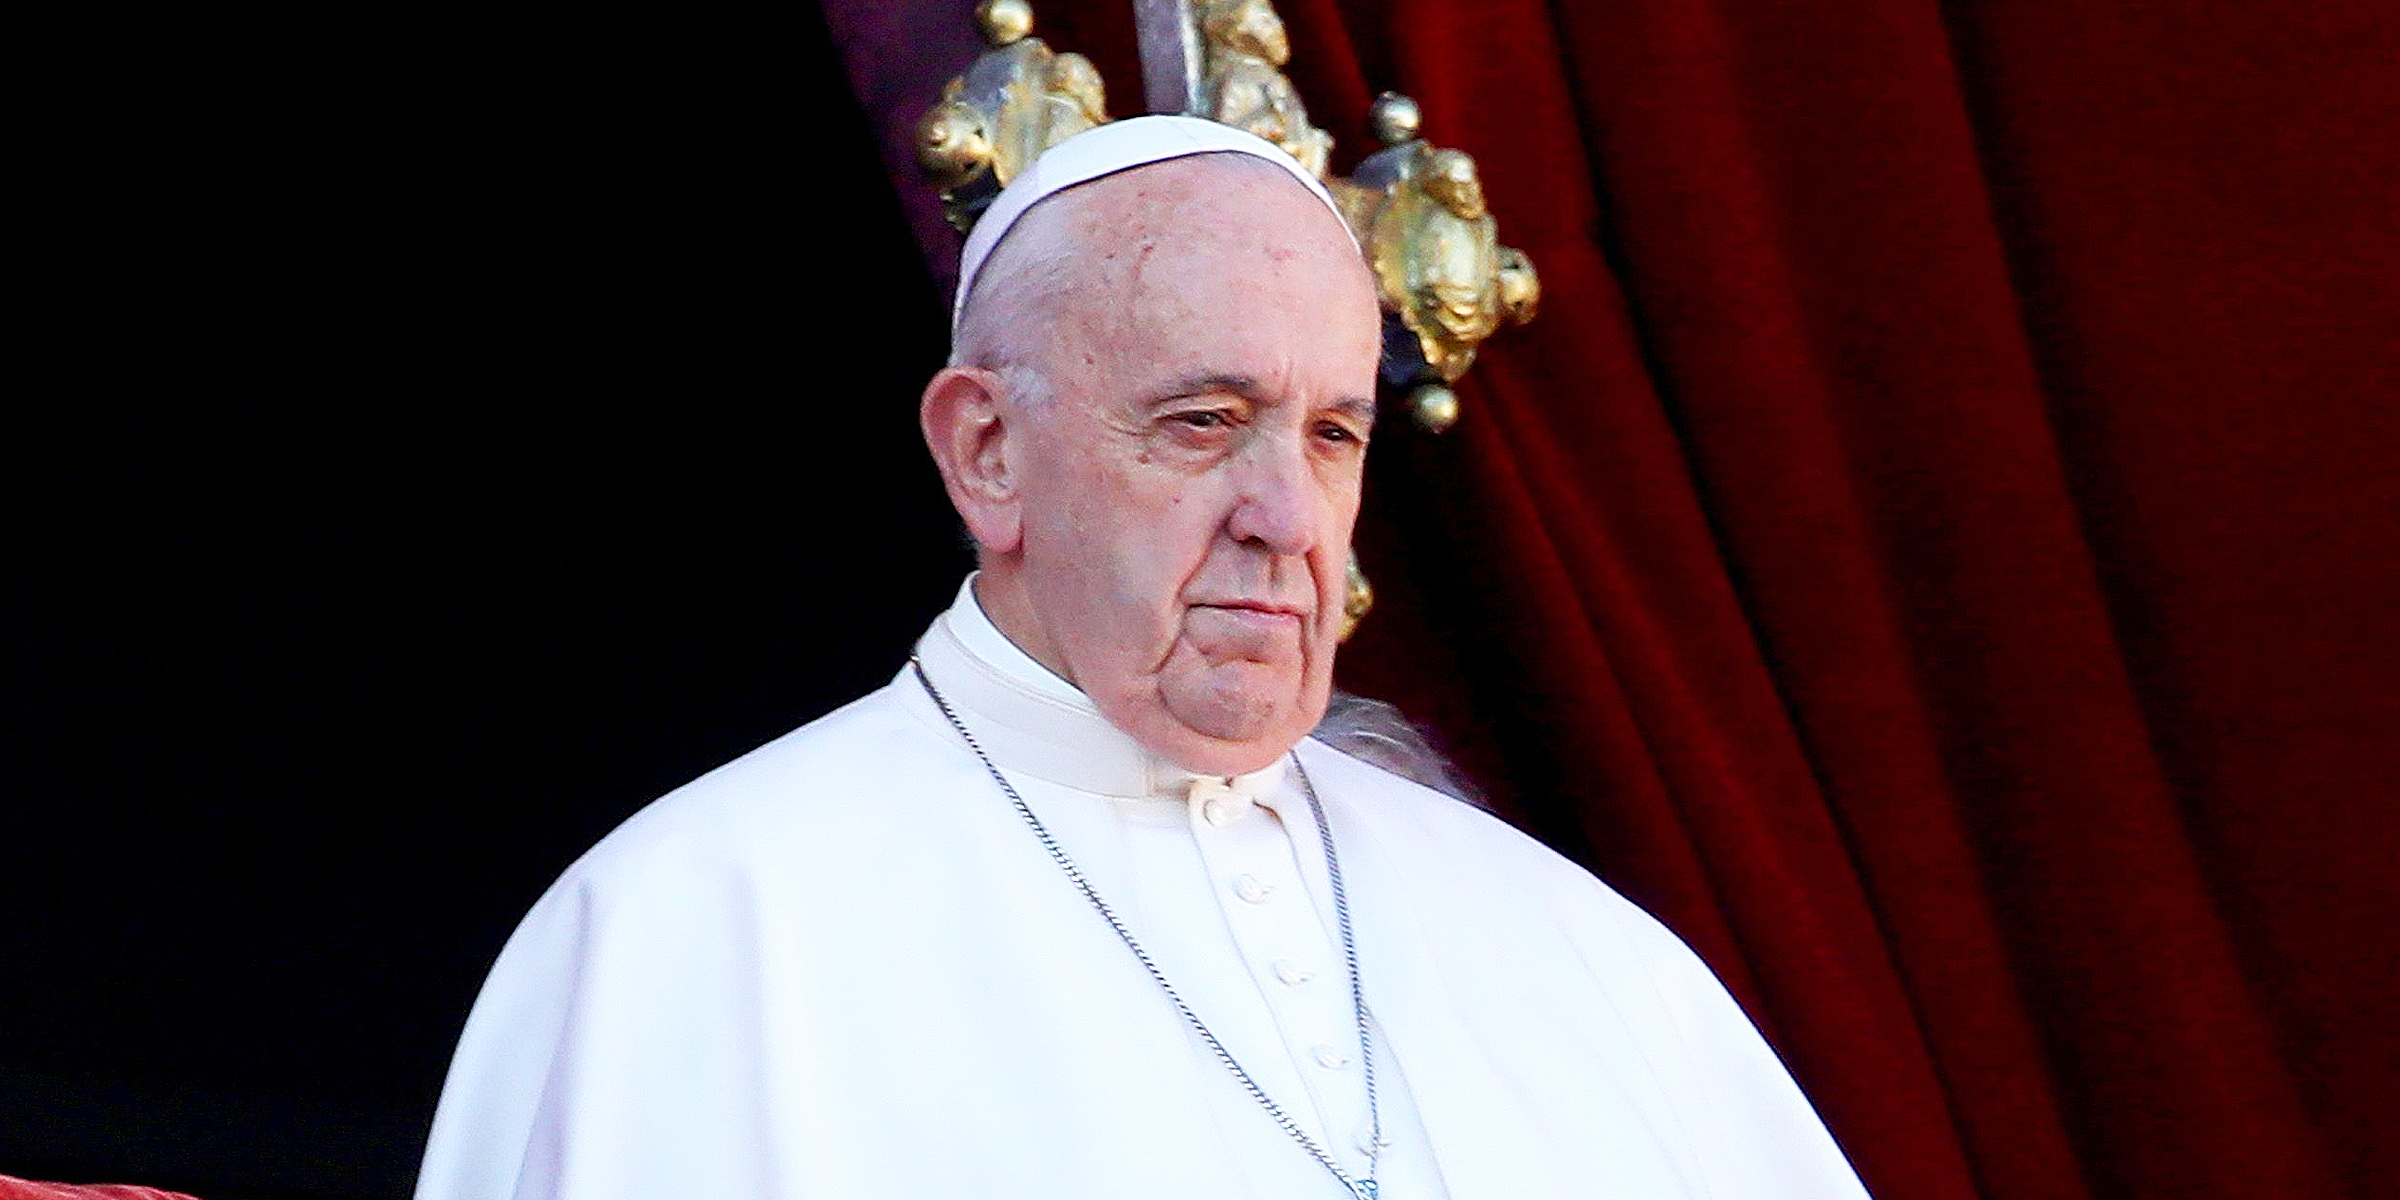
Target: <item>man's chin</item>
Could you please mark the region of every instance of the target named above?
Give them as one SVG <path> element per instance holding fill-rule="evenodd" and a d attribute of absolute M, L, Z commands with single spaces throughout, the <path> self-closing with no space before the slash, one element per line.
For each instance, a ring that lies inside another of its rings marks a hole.
<path fill-rule="evenodd" d="M 1271 765 L 1314 727 L 1316 717 L 1302 712 L 1303 696 L 1287 674 L 1259 668 L 1254 672 L 1232 672 L 1219 668 L 1206 673 L 1206 678 L 1180 681 L 1162 680 L 1155 704 L 1138 724 L 1124 724 L 1130 733 L 1155 752 L 1194 772 L 1217 775 L 1243 774 Z M 1242 678 L 1249 673 L 1273 675 L 1273 680 Z"/>
<path fill-rule="evenodd" d="M 1173 744 L 1161 745 L 1145 740 L 1145 746 L 1181 768 L 1205 776 L 1230 776 L 1246 774 L 1272 765 L 1285 755 L 1299 739 L 1299 734 L 1288 738 L 1271 734 L 1248 740 L 1236 740 L 1213 737 L 1186 728 L 1160 740 Z"/>

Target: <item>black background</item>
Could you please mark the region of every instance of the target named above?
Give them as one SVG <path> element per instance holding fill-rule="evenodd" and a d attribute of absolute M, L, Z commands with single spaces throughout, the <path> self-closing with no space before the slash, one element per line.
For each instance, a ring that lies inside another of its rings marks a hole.
<path fill-rule="evenodd" d="M 758 26 L 539 20 L 393 10 L 332 25 L 106 29 L 19 40 L 22 133 L 7 152 L 0 446 L 11 493 L 0 607 L 0 1175 L 152 1184 L 216 1197 L 393 1197 L 407 1189 L 450 1049 L 481 976 L 518 916 L 573 857 L 635 808 L 678 783 L 887 679 L 968 562 L 914 430 L 915 392 L 942 354 L 941 310 L 814 11 L 789 5 Z"/>

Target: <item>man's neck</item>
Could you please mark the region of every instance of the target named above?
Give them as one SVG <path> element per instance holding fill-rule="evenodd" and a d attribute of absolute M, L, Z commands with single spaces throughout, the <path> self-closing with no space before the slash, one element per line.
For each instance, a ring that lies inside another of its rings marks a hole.
<path fill-rule="evenodd" d="M 1016 676 L 1027 686 L 1058 698 L 1089 705 L 1089 700 L 1061 668 L 1045 661 L 1029 647 L 1037 642 L 1021 629 L 1032 620 L 1022 605 L 1015 607 L 1016 620 L 1002 595 L 1007 589 L 994 585 L 988 573 L 980 571 L 970 577 L 964 594 L 968 602 L 960 607 L 955 630 L 971 649 Z"/>

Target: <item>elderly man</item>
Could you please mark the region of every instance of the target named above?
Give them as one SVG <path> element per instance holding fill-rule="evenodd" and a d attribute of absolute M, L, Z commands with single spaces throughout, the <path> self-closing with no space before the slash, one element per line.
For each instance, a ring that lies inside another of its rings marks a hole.
<path fill-rule="evenodd" d="M 1793 1083 L 1714 978 L 1675 938 L 1586 874 L 1482 813 L 1306 739 L 1327 705 L 1348 546 L 1371 428 L 1380 320 L 1367 270 L 1323 189 L 1270 144 L 1203 120 L 1143 117 L 1086 132 L 1050 152 L 994 202 L 964 255 L 953 361 L 924 391 L 921 423 L 952 500 L 980 548 L 980 567 L 890 686 L 725 766 L 647 808 L 573 866 L 528 917 L 494 969 L 461 1042 L 418 1187 L 421 1200 L 517 1197 L 1383 1197 L 1387 1200 L 1859 1196 L 1857 1180 Z"/>

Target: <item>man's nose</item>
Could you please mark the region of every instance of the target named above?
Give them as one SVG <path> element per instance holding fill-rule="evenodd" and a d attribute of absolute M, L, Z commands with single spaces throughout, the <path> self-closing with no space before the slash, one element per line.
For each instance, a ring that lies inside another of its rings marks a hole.
<path fill-rule="evenodd" d="M 1283 444 L 1281 439 L 1262 439 L 1245 453 L 1237 467 L 1239 473 L 1237 501 L 1226 526 L 1229 534 L 1238 542 L 1255 545 L 1279 555 L 1300 555 L 1312 549 L 1317 530 L 1314 518 L 1317 501 L 1304 448 Z"/>

